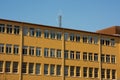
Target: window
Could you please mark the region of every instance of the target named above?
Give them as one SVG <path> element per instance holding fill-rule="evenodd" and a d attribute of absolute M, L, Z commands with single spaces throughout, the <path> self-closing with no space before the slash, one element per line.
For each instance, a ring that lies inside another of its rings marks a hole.
<path fill-rule="evenodd" d="M 28 73 L 26 72 L 27 68 L 27 64 L 28 63 L 24 62 L 22 64 L 22 73 Z"/>
<path fill-rule="evenodd" d="M 67 59 L 68 59 L 68 50 L 65 50 L 64 53 L 64 58 Z"/>
<path fill-rule="evenodd" d="M 61 40 L 62 34 L 61 32 L 57 32 L 57 40 Z"/>
<path fill-rule="evenodd" d="M 5 25 L 4 24 L 0 24 L 0 32 L 4 32 L 5 30 Z"/>
<path fill-rule="evenodd" d="M 29 28 L 25 27 L 24 26 L 23 31 L 24 36 L 27 36 L 28 34 L 28 29 Z"/>
<path fill-rule="evenodd" d="M 50 32 L 50 37 L 51 39 L 55 39 L 55 32 L 53 31 Z"/>
<path fill-rule="evenodd" d="M 87 60 L 87 52 L 83 52 L 83 60 Z"/>
<path fill-rule="evenodd" d="M 87 43 L 87 36 L 83 36 L 83 43 Z"/>
<path fill-rule="evenodd" d="M 76 42 L 80 42 L 80 35 L 78 33 L 76 36 Z"/>
<path fill-rule="evenodd" d="M 13 73 L 17 73 L 18 71 L 18 62 L 13 62 Z"/>
<path fill-rule="evenodd" d="M 14 26 L 14 34 L 19 34 L 20 30 L 20 27 L 18 26 Z"/>
<path fill-rule="evenodd" d="M 41 30 L 40 29 L 36 29 L 36 37 L 41 37 Z"/>
<path fill-rule="evenodd" d="M 12 25 L 7 25 L 7 33 L 10 33 L 11 35 L 12 31 Z"/>
<path fill-rule="evenodd" d="M 10 54 L 11 53 L 12 45 L 8 44 L 6 46 L 6 53 Z"/>
<path fill-rule="evenodd" d="M 41 48 L 37 47 L 36 50 L 36 56 L 40 56 L 41 54 Z"/>
<path fill-rule="evenodd" d="M 46 48 L 44 50 L 44 57 L 48 57 L 49 55 L 48 56 L 49 52 L 49 50 L 50 49 Z"/>
<path fill-rule="evenodd" d="M 55 49 L 50 49 L 50 57 L 55 57 Z"/>
<path fill-rule="evenodd" d="M 101 39 L 100 41 L 101 45 L 104 45 L 105 41 L 104 43 L 104 39 Z"/>
<path fill-rule="evenodd" d="M 94 44 L 97 44 L 98 42 L 98 37 L 94 37 Z"/>
<path fill-rule="evenodd" d="M 34 64 L 35 63 L 29 63 L 29 74 L 33 74 Z"/>
<path fill-rule="evenodd" d="M 112 79 L 116 79 L 116 70 L 112 70 Z"/>
<path fill-rule="evenodd" d="M 33 56 L 34 54 L 34 47 L 30 47 L 29 50 L 29 55 Z"/>
<path fill-rule="evenodd" d="M 106 41 L 106 46 L 109 46 L 110 44 L 110 40 L 108 38 Z"/>
<path fill-rule="evenodd" d="M 0 72 L 3 72 L 3 61 L 0 61 Z"/>
<path fill-rule="evenodd" d="M 4 44 L 0 44 L 0 53 L 4 53 Z"/>
<path fill-rule="evenodd" d="M 61 58 L 61 50 L 57 50 L 57 58 Z"/>
<path fill-rule="evenodd" d="M 101 56 L 101 62 L 105 62 L 105 55 L 103 53 Z"/>
<path fill-rule="evenodd" d="M 87 77 L 87 67 L 83 67 L 83 76 L 86 77 Z"/>
<path fill-rule="evenodd" d="M 48 75 L 48 64 L 44 64 L 44 74 L 47 75 Z"/>
<path fill-rule="evenodd" d="M 23 46 L 23 50 L 22 51 L 23 55 L 27 55 L 27 49 L 28 47 L 27 46 Z"/>
<path fill-rule="evenodd" d="M 34 29 L 35 28 L 30 28 L 30 36 L 34 36 L 34 31 L 35 33 Z"/>
<path fill-rule="evenodd" d="M 69 67 L 67 66 L 65 66 L 64 69 L 64 75 L 67 76 L 68 76 L 68 71 Z"/>
<path fill-rule="evenodd" d="M 11 62 L 10 61 L 6 61 L 5 68 L 5 72 L 10 72 Z"/>
<path fill-rule="evenodd" d="M 80 52 L 76 52 L 76 59 L 79 60 L 80 60 Z"/>
<path fill-rule="evenodd" d="M 19 52 L 19 46 L 18 45 L 14 45 L 14 54 L 18 54 Z"/>
<path fill-rule="evenodd" d="M 70 66 L 70 76 L 74 76 L 74 66 Z"/>
<path fill-rule="evenodd" d="M 113 39 L 111 39 L 111 46 L 114 46 L 115 44 L 115 40 Z"/>
<path fill-rule="evenodd" d="M 47 30 L 44 31 L 44 36 L 45 38 L 49 38 L 49 31 Z"/>
<path fill-rule="evenodd" d="M 94 56 L 94 61 L 98 61 L 98 54 L 95 53 Z"/>
<path fill-rule="evenodd" d="M 74 41 L 74 34 L 70 34 L 70 41 Z"/>
<path fill-rule="evenodd" d="M 92 53 L 89 53 L 89 61 L 90 61 L 94 60 L 92 58 Z"/>
<path fill-rule="evenodd" d="M 74 59 L 74 51 L 70 51 L 70 59 Z"/>
<path fill-rule="evenodd" d="M 57 65 L 57 71 L 56 75 L 61 75 L 61 65 Z"/>
<path fill-rule="evenodd" d="M 110 79 L 110 69 L 107 69 L 107 79 Z"/>
<path fill-rule="evenodd" d="M 98 78 L 98 68 L 95 68 L 94 73 L 94 77 L 97 78 Z"/>
<path fill-rule="evenodd" d="M 93 68 L 89 68 L 89 77 L 93 77 Z"/>
<path fill-rule="evenodd" d="M 38 63 L 36 63 L 36 71 L 35 72 L 37 75 L 40 74 L 40 64 Z"/>
<path fill-rule="evenodd" d="M 111 58 L 111 63 L 115 63 L 115 55 L 112 55 Z"/>
<path fill-rule="evenodd" d="M 50 75 L 54 75 L 55 73 L 55 65 L 50 65 Z"/>
<path fill-rule="evenodd" d="M 76 67 L 76 76 L 80 76 L 80 67 Z"/>
<path fill-rule="evenodd" d="M 88 39 L 88 43 L 90 43 L 91 44 L 93 40 L 91 36 L 89 36 Z"/>
<path fill-rule="evenodd" d="M 110 55 L 106 55 L 106 62 L 109 63 L 110 63 Z"/>
<path fill-rule="evenodd" d="M 101 78 L 105 78 L 105 69 L 102 69 L 101 72 Z"/>
<path fill-rule="evenodd" d="M 65 33 L 64 36 L 64 40 L 67 41 L 68 39 L 68 33 Z"/>

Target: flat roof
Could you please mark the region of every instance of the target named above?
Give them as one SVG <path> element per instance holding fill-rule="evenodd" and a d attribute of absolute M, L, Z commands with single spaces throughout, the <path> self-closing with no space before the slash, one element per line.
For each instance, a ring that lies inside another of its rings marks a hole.
<path fill-rule="evenodd" d="M 26 24 L 40 26 L 45 26 L 46 27 L 59 29 L 66 30 L 75 31 L 88 33 L 100 35 L 110 36 L 115 37 L 120 37 L 120 35 L 116 35 L 112 34 L 114 35 L 108 34 L 98 33 L 94 32 L 86 31 L 73 29 L 60 27 L 54 26 L 45 25 L 32 23 L 19 21 L 11 20 L 5 19 L 1 19 L 0 17 L 0 21 L 5 21 L 19 23 Z"/>

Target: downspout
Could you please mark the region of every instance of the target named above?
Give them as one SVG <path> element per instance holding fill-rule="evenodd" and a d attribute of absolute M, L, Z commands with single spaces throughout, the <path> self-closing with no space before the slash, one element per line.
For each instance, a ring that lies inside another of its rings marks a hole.
<path fill-rule="evenodd" d="M 102 80 L 101 76 L 102 66 L 101 58 L 102 50 L 101 39 L 101 35 L 99 33 L 99 55 L 100 53 L 99 60 L 99 74 L 100 80 Z"/>

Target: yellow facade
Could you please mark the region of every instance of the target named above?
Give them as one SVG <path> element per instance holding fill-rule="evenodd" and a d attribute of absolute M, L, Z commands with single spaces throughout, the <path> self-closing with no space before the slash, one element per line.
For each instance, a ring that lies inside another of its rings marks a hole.
<path fill-rule="evenodd" d="M 119 65 L 120 61 L 119 57 L 120 51 L 120 37 L 116 36 L 91 32 L 76 30 L 68 29 L 64 28 L 54 27 L 43 25 L 15 21 L 0 19 L 0 80 L 120 80 L 120 69 Z"/>

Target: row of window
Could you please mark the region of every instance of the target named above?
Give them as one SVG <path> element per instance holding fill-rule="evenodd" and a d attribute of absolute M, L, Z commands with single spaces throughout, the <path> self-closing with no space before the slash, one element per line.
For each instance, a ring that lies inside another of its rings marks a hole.
<path fill-rule="evenodd" d="M 68 41 L 73 41 L 80 42 L 82 37 L 82 42 L 84 43 L 88 43 L 93 44 L 91 43 L 98 44 L 98 37 L 93 36 L 95 37 L 89 36 L 82 36 L 81 38 L 80 34 L 76 34 L 76 35 L 73 33 L 66 33 L 64 34 L 64 38 L 66 41 L 70 40 Z M 19 34 L 20 31 L 20 27 L 15 25 L 13 28 L 13 26 L 8 24 L 5 26 L 5 24 L 0 24 L 0 32 L 4 33 L 5 32 L 11 34 Z M 62 36 L 62 32 L 57 32 L 53 30 L 44 30 L 44 38 L 49 38 L 54 39 L 61 40 Z M 23 32 L 23 33 L 26 37 L 26 35 L 32 36 L 41 37 L 42 33 L 41 29 L 30 28 L 24 27 Z M 106 39 L 102 38 L 101 40 L 101 44 L 103 45 L 110 46 L 114 46 L 115 44 L 115 40 L 113 39 Z"/>
<path fill-rule="evenodd" d="M 103 54 L 101 56 L 101 62 L 111 63 L 115 64 L 113 63 L 116 63 L 116 57 L 117 56 L 113 55 L 105 54 L 107 55 Z M 87 61 L 98 61 L 98 54 L 96 53 L 92 54 L 94 53 L 91 53 L 83 52 L 83 60 L 85 61 L 89 60 Z"/>
<path fill-rule="evenodd" d="M 3 33 L 5 32 L 9 34 L 19 34 L 20 30 L 20 27 L 16 25 L 13 27 L 12 25 L 6 24 L 8 25 L 2 24 L 0 24 L 0 32 Z"/>
<path fill-rule="evenodd" d="M 31 63 L 23 62 L 22 65 L 22 73 L 27 74 L 33 74 L 40 75 L 41 73 L 41 64 L 39 63 Z M 62 72 L 61 74 L 62 69 L 61 65 L 49 64 L 44 64 L 44 75 L 54 75 L 61 76 Z M 7 62 L 0 61 L 0 72 L 3 72 L 3 65 L 5 65 L 5 72 L 9 73 L 13 72 L 11 73 L 18 73 L 18 67 L 19 63 L 17 62 L 5 61 Z M 64 75 L 67 76 L 76 77 L 74 76 L 81 77 L 81 67 L 79 66 L 65 66 L 64 69 Z M 99 70 L 98 68 L 87 67 L 83 67 L 83 77 L 98 78 Z M 112 69 L 102 69 L 101 72 L 101 78 L 114 79 L 116 78 L 116 70 Z M 106 75 L 105 73 L 106 70 Z"/>
<path fill-rule="evenodd" d="M 36 48 L 32 46 L 28 47 L 26 46 L 23 46 L 23 50 L 22 51 L 23 55 L 28 55 L 28 48 L 29 48 L 29 55 L 34 56 L 36 52 L 36 56 L 41 56 L 41 48 L 40 47 L 36 47 Z M 46 48 L 44 48 L 44 57 L 51 57 L 55 58 L 53 57 L 62 58 L 61 55 L 62 51 L 61 53 L 61 49 L 56 49 L 58 50 L 51 48 L 52 49 Z M 65 50 L 64 53 L 64 58 L 67 59 L 75 59 L 80 60 L 81 56 L 80 51 L 76 51 L 75 53 L 75 51 L 71 51 Z M 98 53 L 93 53 L 95 54 L 91 53 L 83 52 L 83 60 L 86 61 L 84 60 L 93 61 L 98 61 Z M 101 56 L 101 61 L 103 62 L 112 63 L 116 63 L 116 59 L 115 55 L 113 55 L 105 54 L 107 55 L 103 54 Z M 7 54 L 11 54 L 12 52 L 12 50 L 14 54 L 18 54 L 19 52 L 19 46 L 17 45 L 12 46 L 11 44 L 6 44 L 6 52 Z M 0 44 L 0 53 L 4 53 L 4 44 Z M 12 49 L 13 46 L 13 50 Z"/>

